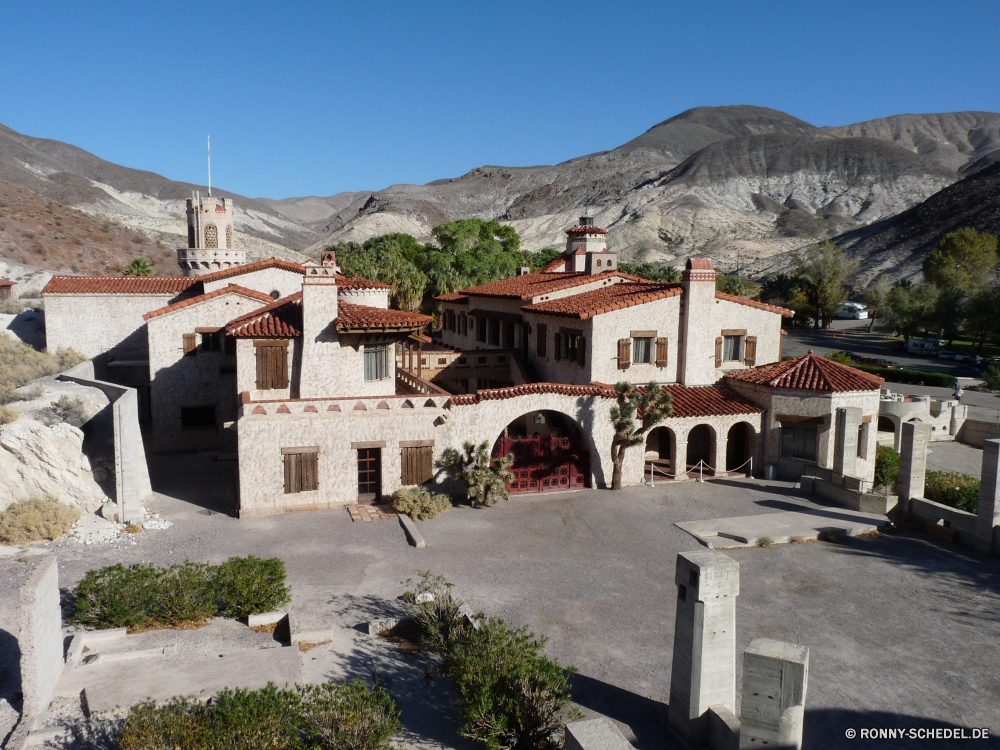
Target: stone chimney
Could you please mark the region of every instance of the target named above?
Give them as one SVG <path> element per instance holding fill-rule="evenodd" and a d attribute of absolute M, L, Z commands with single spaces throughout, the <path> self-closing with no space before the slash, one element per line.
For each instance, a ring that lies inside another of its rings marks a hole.
<path fill-rule="evenodd" d="M 335 254 L 329 250 L 330 257 L 328 264 L 327 251 L 324 251 L 322 264 L 310 260 L 304 264 L 305 272 L 302 289 L 302 308 L 303 328 L 299 394 L 301 398 L 321 397 L 329 394 L 329 384 L 339 382 L 340 362 L 340 351 L 339 338 L 333 324 L 338 315 L 338 289 L 335 267 Z"/>
<path fill-rule="evenodd" d="M 713 384 L 718 380 L 715 365 L 715 345 L 719 330 L 714 323 L 715 299 L 715 272 L 710 258 L 688 258 L 682 277 L 683 286 L 680 355 L 680 382 L 686 386 L 703 386 Z"/>
<path fill-rule="evenodd" d="M 566 248 L 563 254 L 566 263 L 565 272 L 587 272 L 587 256 L 591 253 L 603 253 L 607 251 L 606 242 L 607 230 L 594 225 L 593 217 L 585 216 L 579 218 L 579 224 L 566 230 L 567 237 Z"/>

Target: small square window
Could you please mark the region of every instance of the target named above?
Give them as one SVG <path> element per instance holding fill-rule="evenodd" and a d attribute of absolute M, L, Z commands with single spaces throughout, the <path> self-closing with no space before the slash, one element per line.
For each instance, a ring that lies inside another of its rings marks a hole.
<path fill-rule="evenodd" d="M 632 356 L 632 363 L 639 364 L 649 364 L 651 360 L 652 343 L 653 339 L 649 337 L 641 337 L 633 339 Z"/>
<path fill-rule="evenodd" d="M 723 361 L 737 361 L 741 359 L 740 355 L 741 345 L 741 336 L 725 336 L 723 343 Z"/>

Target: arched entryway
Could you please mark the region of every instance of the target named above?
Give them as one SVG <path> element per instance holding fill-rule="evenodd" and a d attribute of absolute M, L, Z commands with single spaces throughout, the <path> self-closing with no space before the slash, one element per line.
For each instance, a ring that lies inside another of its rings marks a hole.
<path fill-rule="evenodd" d="M 754 428 L 748 422 L 739 422 L 731 427 L 727 433 L 726 456 L 725 467 L 727 471 L 750 471 L 749 461 L 754 454 L 756 443 L 756 436 Z"/>
<path fill-rule="evenodd" d="M 589 455 L 581 430 L 573 419 L 559 412 L 545 410 L 526 413 L 509 423 L 495 443 L 491 454 L 494 458 L 513 453 L 514 459 L 511 469 L 515 476 L 506 486 L 510 493 L 528 493 L 577 489 L 590 486 Z"/>
<path fill-rule="evenodd" d="M 711 462 L 715 439 L 715 433 L 711 426 L 704 424 L 700 424 L 691 429 L 688 435 L 686 460 L 689 469 L 693 469 L 701 460 L 707 468 L 711 466 Z"/>
<path fill-rule="evenodd" d="M 644 477 L 649 477 L 651 470 L 655 476 L 663 477 L 673 475 L 672 458 L 675 442 L 674 435 L 669 428 L 660 426 L 651 430 L 646 438 L 645 450 Z"/>

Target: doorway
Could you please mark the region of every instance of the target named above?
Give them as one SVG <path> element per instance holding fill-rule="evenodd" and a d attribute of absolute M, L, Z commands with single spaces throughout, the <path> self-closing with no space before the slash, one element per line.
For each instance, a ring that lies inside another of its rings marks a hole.
<path fill-rule="evenodd" d="M 373 503 L 378 502 L 381 498 L 381 448 L 358 448 L 358 502 Z"/>

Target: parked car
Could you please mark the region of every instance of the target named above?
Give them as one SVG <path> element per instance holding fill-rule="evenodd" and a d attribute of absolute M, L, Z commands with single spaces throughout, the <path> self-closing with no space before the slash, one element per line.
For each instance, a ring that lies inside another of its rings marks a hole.
<path fill-rule="evenodd" d="M 951 359 L 955 358 L 956 354 L 955 352 L 948 350 L 943 350 L 938 353 L 938 357 L 942 359 Z"/>
<path fill-rule="evenodd" d="M 964 364 L 955 368 L 952 374 L 958 377 L 969 377 L 978 378 L 982 376 L 984 371 L 982 367 L 970 364 Z"/>
<path fill-rule="evenodd" d="M 953 358 L 954 360 L 959 361 L 966 361 L 970 359 L 970 355 L 962 353 L 957 353 Z"/>
<path fill-rule="evenodd" d="M 842 318 L 863 320 L 868 318 L 868 313 L 864 305 L 849 302 L 843 305 L 836 317 Z"/>

